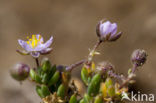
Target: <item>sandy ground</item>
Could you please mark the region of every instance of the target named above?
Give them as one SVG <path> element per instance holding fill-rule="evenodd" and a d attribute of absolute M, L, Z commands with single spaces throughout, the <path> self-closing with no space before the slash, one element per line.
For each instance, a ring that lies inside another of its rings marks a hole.
<path fill-rule="evenodd" d="M 27 81 L 21 85 L 10 77 L 9 70 L 15 63 L 19 62 L 23 62 L 28 63 L 32 68 L 35 64 L 33 59 L 29 56 L 21 56 L 14 51 L 21 48 L 20 47 L 17 42 L 18 38 L 24 39 L 34 33 L 40 33 L 47 39 L 52 35 L 54 36 L 53 51 L 48 57 L 50 58 L 53 63 L 60 64 L 69 65 L 73 63 L 86 57 L 88 53 L 88 49 L 93 46 L 97 39 L 95 31 L 95 27 L 98 21 L 105 18 L 118 23 L 119 30 L 123 31 L 123 35 L 119 41 L 112 43 L 107 43 L 100 46 L 99 50 L 102 54 L 94 59 L 98 62 L 106 60 L 112 62 L 115 66 L 117 72 L 126 74 L 128 69 L 131 67 L 130 56 L 133 50 L 139 48 L 145 49 L 148 53 L 148 60 L 145 65 L 141 68 L 137 74 L 137 82 L 134 86 L 136 90 L 141 91 L 141 93 L 149 93 L 156 94 L 156 84 L 155 80 L 156 76 L 156 62 L 156 50 L 155 46 L 156 42 L 156 0 L 89 0 L 23 0 L 0 0 L 0 67 L 0 103 L 37 103 L 41 102 L 34 90 L 35 86 Z M 75 77 L 79 80 L 80 74 L 80 68 L 77 68 L 73 73 Z"/>

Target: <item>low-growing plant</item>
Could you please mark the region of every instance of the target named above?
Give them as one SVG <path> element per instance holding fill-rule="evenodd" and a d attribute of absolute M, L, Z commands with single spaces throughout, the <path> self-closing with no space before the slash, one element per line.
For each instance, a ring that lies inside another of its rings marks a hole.
<path fill-rule="evenodd" d="M 128 75 L 126 76 L 116 73 L 112 64 L 106 61 L 100 62 L 102 63 L 97 64 L 93 61 L 93 57 L 100 54 L 96 49 L 103 43 L 110 42 L 114 42 L 120 38 L 122 32 L 117 32 L 117 24 L 109 21 L 100 21 L 96 27 L 96 32 L 99 39 L 92 49 L 90 50 L 87 58 L 69 66 L 58 65 L 52 64 L 48 58 L 44 58 L 40 63 L 39 56 L 48 54 L 53 50 L 50 47 L 53 41 L 52 35 L 49 40 L 44 43 L 43 37 L 39 34 L 35 35 L 32 35 L 32 38 L 28 38 L 28 41 L 18 40 L 19 44 L 25 50 L 17 50 L 17 52 L 23 55 L 31 55 L 36 62 L 36 67 L 31 68 L 27 64 L 21 63 L 16 64 L 14 68 L 11 71 L 11 76 L 16 80 L 21 82 L 28 78 L 33 82 L 36 83 L 36 91 L 42 100 L 43 103 L 121 103 L 125 102 L 128 98 L 128 89 L 129 91 L 128 85 L 135 82 L 133 78 L 137 75 L 136 74 L 137 69 L 145 63 L 147 56 L 145 50 L 138 49 L 133 52 L 131 57 L 132 67 L 128 71 Z M 81 75 L 81 79 L 87 89 L 84 95 L 80 95 L 77 87 L 74 81 L 71 81 L 71 74 L 73 69 L 82 64 Z"/>

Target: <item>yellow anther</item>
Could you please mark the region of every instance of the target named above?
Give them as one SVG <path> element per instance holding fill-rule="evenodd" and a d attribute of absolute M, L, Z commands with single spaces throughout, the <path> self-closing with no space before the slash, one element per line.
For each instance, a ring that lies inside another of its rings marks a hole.
<path fill-rule="evenodd" d="M 27 40 L 27 44 L 30 44 L 29 40 L 28 42 Z"/>
<path fill-rule="evenodd" d="M 33 49 L 35 45 L 34 40 L 33 40 L 31 44 L 31 45 Z"/>
<path fill-rule="evenodd" d="M 34 35 L 33 33 L 32 38 L 27 37 L 28 39 L 27 44 L 28 44 L 33 48 L 35 48 L 40 42 L 41 38 L 40 34 L 38 38 L 37 39 L 37 35 Z M 41 43 L 43 43 L 42 41 Z"/>
<path fill-rule="evenodd" d="M 35 39 L 35 35 L 32 35 L 32 39 Z"/>

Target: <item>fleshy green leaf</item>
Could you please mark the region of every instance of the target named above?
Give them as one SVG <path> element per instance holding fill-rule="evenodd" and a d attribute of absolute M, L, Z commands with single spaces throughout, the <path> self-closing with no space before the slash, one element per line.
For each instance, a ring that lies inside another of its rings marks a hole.
<path fill-rule="evenodd" d="M 51 67 L 51 63 L 50 62 L 47 58 L 43 60 L 42 65 L 42 69 L 44 72 L 48 71 Z"/>
<path fill-rule="evenodd" d="M 36 91 L 38 95 L 42 98 L 44 98 L 44 96 L 42 92 L 41 87 L 37 85 L 36 87 Z"/>
<path fill-rule="evenodd" d="M 89 75 L 87 70 L 84 66 L 81 71 L 81 78 L 86 85 L 88 85 L 88 79 Z"/>
<path fill-rule="evenodd" d="M 44 96 L 45 97 L 51 94 L 50 93 L 50 92 L 47 86 L 43 85 L 41 87 L 42 93 Z"/>
<path fill-rule="evenodd" d="M 30 71 L 30 75 L 31 79 L 38 83 L 41 83 L 41 78 L 32 68 Z"/>
<path fill-rule="evenodd" d="M 111 78 L 107 78 L 105 82 L 106 88 L 108 88 L 113 85 L 113 82 Z"/>
<path fill-rule="evenodd" d="M 90 103 L 92 101 L 92 97 L 91 97 L 87 94 L 85 94 L 84 97 L 84 103 Z"/>
<path fill-rule="evenodd" d="M 94 103 L 103 103 L 103 100 L 102 96 L 98 96 L 100 95 L 96 96 Z"/>
<path fill-rule="evenodd" d="M 71 96 L 69 103 L 77 103 L 77 99 L 75 94 Z"/>
<path fill-rule="evenodd" d="M 81 99 L 79 103 L 85 103 L 84 100 L 85 99 Z"/>
<path fill-rule="evenodd" d="M 59 71 L 56 71 L 55 73 L 51 78 L 48 83 L 48 86 L 50 86 L 56 83 L 59 79 L 60 75 Z"/>
<path fill-rule="evenodd" d="M 90 85 L 89 83 L 88 92 L 89 97 L 90 96 L 94 96 L 98 94 L 99 92 L 100 85 L 101 79 L 101 75 L 99 74 L 98 74 L 94 75 L 94 77 L 92 79 Z"/>
<path fill-rule="evenodd" d="M 115 90 L 114 86 L 110 86 L 108 89 L 108 95 L 111 97 L 115 96 Z"/>
<path fill-rule="evenodd" d="M 62 98 L 66 97 L 65 96 L 65 90 L 66 92 L 65 85 L 63 84 L 61 84 L 58 89 L 57 91 L 57 95 Z"/>

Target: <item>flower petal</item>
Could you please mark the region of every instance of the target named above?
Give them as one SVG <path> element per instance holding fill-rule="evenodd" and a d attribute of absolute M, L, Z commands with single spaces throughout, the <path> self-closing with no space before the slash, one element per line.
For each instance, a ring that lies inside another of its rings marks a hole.
<path fill-rule="evenodd" d="M 46 54 L 49 54 L 52 50 L 52 48 L 47 48 L 39 52 L 43 55 Z"/>
<path fill-rule="evenodd" d="M 111 36 L 115 35 L 117 32 L 117 25 L 118 24 L 114 23 L 112 24 L 111 25 Z"/>
<path fill-rule="evenodd" d="M 39 34 L 36 34 L 36 38 L 41 40 L 40 41 L 40 42 L 44 42 L 44 41 L 43 37 Z"/>
<path fill-rule="evenodd" d="M 101 35 L 105 37 L 106 35 L 110 33 L 111 22 L 109 21 L 108 21 L 104 22 L 104 23 L 100 25 L 100 31 Z"/>
<path fill-rule="evenodd" d="M 18 42 L 21 46 L 23 48 L 27 51 L 32 51 L 32 49 L 30 45 L 29 45 L 24 41 L 19 39 Z"/>
<path fill-rule="evenodd" d="M 122 33 L 123 32 L 120 32 L 115 34 L 109 38 L 109 41 L 115 41 L 119 38 L 121 37 Z"/>
<path fill-rule="evenodd" d="M 16 52 L 22 55 L 29 55 L 29 52 L 24 50 L 20 51 L 22 50 L 16 50 Z"/>
<path fill-rule="evenodd" d="M 35 49 L 34 47 L 34 51 L 41 51 L 47 48 L 51 45 L 53 41 L 53 37 L 51 35 L 51 37 L 46 43 L 38 45 Z"/>
<path fill-rule="evenodd" d="M 45 43 L 44 44 L 45 48 L 47 48 L 52 44 L 53 40 L 53 36 L 51 36 L 49 40 Z"/>

